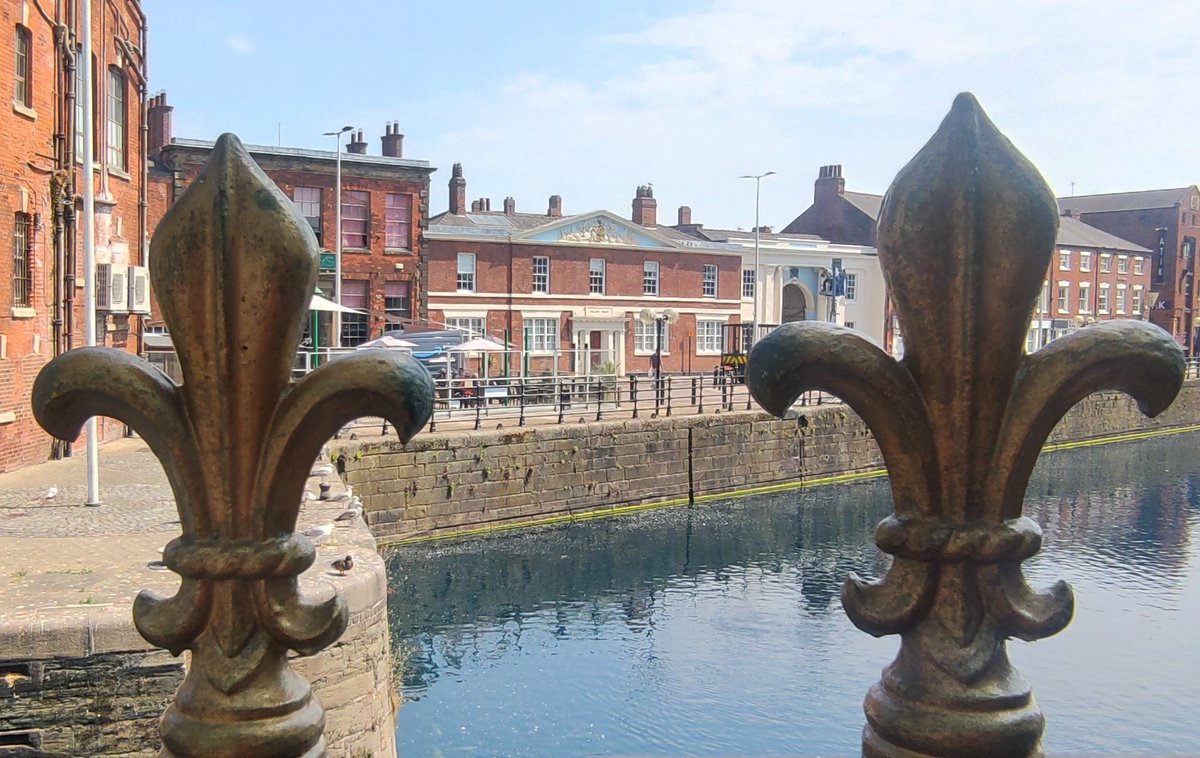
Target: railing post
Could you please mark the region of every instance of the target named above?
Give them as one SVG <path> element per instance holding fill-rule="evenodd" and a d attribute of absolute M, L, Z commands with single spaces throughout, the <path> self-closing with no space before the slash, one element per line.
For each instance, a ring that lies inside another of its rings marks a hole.
<path fill-rule="evenodd" d="M 517 383 L 519 412 L 518 426 L 523 427 L 525 424 L 525 411 L 526 403 L 525 382 L 524 378 L 520 378 Z"/>
<path fill-rule="evenodd" d="M 558 409 L 558 414 L 557 423 L 561 425 L 564 421 L 564 417 L 566 404 L 566 397 L 564 389 L 565 383 L 563 377 L 556 377 L 554 387 L 555 397 L 557 401 Z"/>
<path fill-rule="evenodd" d="M 666 416 L 670 417 L 672 412 L 671 410 L 672 400 L 672 389 L 674 382 L 674 376 L 668 376 L 666 379 L 666 395 L 665 399 L 666 403 Z"/>
<path fill-rule="evenodd" d="M 163 757 L 252 755 L 307 758 L 325 755 L 324 712 L 307 683 L 288 666 L 288 652 L 312 655 L 335 641 L 347 627 L 347 606 L 339 591 L 323 581 L 325 596 L 315 601 L 300 594 L 298 578 L 317 558 L 312 542 L 295 530 L 305 480 L 325 441 L 350 419 L 383 413 L 405 440 L 422 427 L 432 408 L 429 374 L 410 358 L 385 351 L 368 351 L 331 361 L 296 382 L 291 377 L 302 326 L 319 272 L 317 240 L 292 203 L 261 170 L 232 135 L 221 136 L 203 170 L 161 222 L 151 242 L 150 278 L 187 382 L 177 385 L 144 361 L 112 348 L 79 348 L 56 357 L 40 372 L 33 389 L 33 408 L 39 423 L 58 439 L 73 439 L 89 416 L 100 413 L 123 420 L 140 434 L 163 464 L 176 499 L 182 534 L 164 548 L 162 561 L 182 578 L 177 593 L 167 598 L 145 590 L 133 601 L 133 623 L 147 641 L 176 655 L 191 651 L 187 674 L 160 722 Z"/>
<path fill-rule="evenodd" d="M 1044 720 L 1027 682 L 1012 668 L 1005 645 L 1009 637 L 1032 641 L 1062 631 L 1073 615 L 1073 595 L 1063 581 L 1042 593 L 1028 587 L 1020 564 L 1038 552 L 1042 537 L 1038 524 L 1021 514 L 1029 477 L 1051 430 L 1072 405 L 1093 392 L 1116 388 L 1134 395 L 1143 411 L 1155 416 L 1173 402 L 1186 371 L 1182 351 L 1169 334 L 1146 322 L 1114 320 L 1059 338 L 1032 355 L 1023 353 L 1029 321 L 1054 250 L 1059 217 L 1055 198 L 1036 169 L 999 133 L 971 95 L 961 94 L 933 138 L 898 175 L 884 199 L 877 225 L 878 254 L 905 337 L 904 361 L 896 361 L 872 342 L 844 328 L 816 321 L 786 324 L 760 340 L 749 366 L 749 388 L 766 411 L 782 416 L 802 391 L 827 388 L 855 410 L 873 432 L 889 471 L 894 511 L 873 532 L 879 548 L 895 557 L 884 577 L 868 583 L 851 574 L 842 588 L 842 604 L 854 624 L 873 635 L 900 634 L 900 652 L 865 698 L 864 756 L 1040 756 Z M 930 293 L 938 293 L 939 309 L 929 308 Z"/>
<path fill-rule="evenodd" d="M 637 377 L 634 375 L 630 375 L 630 393 L 633 405 L 632 412 L 632 418 L 638 418 L 638 398 Z"/>
<path fill-rule="evenodd" d="M 697 414 L 704 414 L 704 401 L 705 383 L 701 377 L 694 380 L 693 389 L 693 393 L 695 397 L 694 403 L 698 405 Z M 698 386 L 698 394 L 697 391 L 697 384 Z"/>
<path fill-rule="evenodd" d="M 600 422 L 602 419 L 602 409 L 604 398 L 604 384 L 602 379 L 598 377 L 595 380 L 596 403 L 597 402 L 595 421 Z"/>

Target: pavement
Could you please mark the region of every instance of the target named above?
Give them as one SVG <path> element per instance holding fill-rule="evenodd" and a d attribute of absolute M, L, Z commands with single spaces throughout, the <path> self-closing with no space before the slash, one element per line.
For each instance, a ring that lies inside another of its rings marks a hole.
<path fill-rule="evenodd" d="M 101 445 L 99 458 L 100 506 L 86 506 L 86 457 L 80 456 L 35 465 L 0 475 L 0 660 L 53 655 L 84 655 L 113 650 L 148 649 L 131 625 L 132 600 L 143 588 L 170 595 L 178 588 L 178 577 L 157 563 L 167 542 L 180 534 L 180 523 L 163 469 L 142 439 L 130 438 Z M 351 529 L 335 529 L 331 538 L 318 545 L 318 560 L 301 578 L 302 589 L 320 593 L 322 583 L 345 583 L 328 567 L 332 560 L 352 552 L 359 563 L 374 558 L 374 544 L 361 520 Z M 345 507 L 343 502 L 309 500 L 301 510 L 298 529 L 329 523 Z M 315 496 L 322 479 L 331 482 L 333 495 L 345 490 L 330 466 L 318 463 L 306 487 Z"/>

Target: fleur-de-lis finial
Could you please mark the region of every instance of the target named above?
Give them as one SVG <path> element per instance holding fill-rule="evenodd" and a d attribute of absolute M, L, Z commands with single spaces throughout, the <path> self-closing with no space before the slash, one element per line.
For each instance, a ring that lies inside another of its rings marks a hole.
<path fill-rule="evenodd" d="M 1070 334 L 1029 356 L 1023 350 L 1028 326 L 1055 244 L 1058 214 L 1055 199 L 1038 172 L 993 125 L 972 95 L 962 94 L 932 139 L 897 176 L 883 201 L 878 228 L 878 253 L 905 337 L 905 357 L 897 363 L 872 342 L 848 330 L 820 322 L 788 323 L 761 341 L 750 354 L 747 378 L 752 392 L 766 410 L 782 416 L 802 391 L 818 388 L 841 396 L 873 430 L 890 475 L 895 512 L 876 527 L 875 542 L 895 559 L 885 578 L 868 583 L 851 574 L 843 588 L 843 604 L 853 623 L 871 635 L 901 634 L 900 652 L 866 696 L 863 753 L 870 756 L 1018 756 L 1039 754 L 1044 719 L 1025 680 L 1009 664 L 1004 641 L 1011 636 L 1030 641 L 1054 634 L 1070 623 L 1074 596 L 1063 581 L 1041 594 L 1027 586 L 1019 564 L 1041 548 L 1040 527 L 1021 513 L 1028 478 L 1051 429 L 1071 406 L 1095 390 L 1114 389 L 1133 395 L 1146 415 L 1157 415 L 1171 403 L 1182 385 L 1185 363 L 1179 346 L 1159 327 L 1128 320 L 1111 321 Z"/>
<path fill-rule="evenodd" d="M 116 349 L 88 348 L 69 351 L 48 364 L 36 379 L 32 401 L 38 422 L 57 438 L 73 438 L 90 415 L 107 415 L 123 420 L 143 437 L 164 466 L 177 503 L 183 533 L 165 548 L 162 560 L 183 578 L 178 593 L 168 598 L 143 591 L 132 609 L 136 626 L 147 640 L 172 652 L 192 651 L 190 668 L 162 722 L 163 756 L 315 756 L 324 754 L 324 712 L 305 681 L 287 667 L 288 649 L 309 655 L 334 642 L 346 627 L 346 605 L 338 592 L 317 602 L 301 598 L 296 577 L 315 561 L 313 544 L 294 530 L 305 482 L 322 445 L 348 420 L 364 415 L 384 415 L 405 441 L 423 426 L 433 406 L 429 374 L 411 358 L 382 351 L 366 351 L 333 361 L 293 384 L 291 372 L 317 275 L 318 243 L 291 203 L 251 159 L 234 135 L 220 137 L 204 170 L 162 220 L 151 245 L 151 279 L 180 361 L 184 383 L 178 386 L 144 362 Z"/>

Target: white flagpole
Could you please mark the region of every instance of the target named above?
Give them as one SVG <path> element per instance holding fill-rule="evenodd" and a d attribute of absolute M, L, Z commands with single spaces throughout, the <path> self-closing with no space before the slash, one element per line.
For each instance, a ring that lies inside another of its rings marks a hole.
<path fill-rule="evenodd" d="M 84 320 L 85 344 L 90 347 L 96 345 L 96 272 L 94 246 L 95 220 L 94 155 L 93 80 L 91 26 L 91 0 L 84 0 L 81 5 L 81 51 L 75 65 L 83 67 L 83 92 L 75 95 L 83 98 L 82 139 L 83 149 L 81 178 L 83 198 L 82 212 L 84 283 Z M 100 506 L 99 491 L 97 422 L 94 417 L 88 420 L 85 427 L 86 447 L 87 497 L 85 504 L 89 506 Z"/>

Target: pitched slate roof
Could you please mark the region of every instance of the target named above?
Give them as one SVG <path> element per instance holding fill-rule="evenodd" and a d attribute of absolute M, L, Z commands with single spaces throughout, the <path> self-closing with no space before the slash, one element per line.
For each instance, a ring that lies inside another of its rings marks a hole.
<path fill-rule="evenodd" d="M 878 220 L 879 213 L 881 208 L 883 196 L 869 193 L 845 191 L 841 194 L 849 203 L 866 214 L 873 220 Z"/>
<path fill-rule="evenodd" d="M 561 217 L 551 217 L 545 214 L 519 213 L 508 215 L 501 211 L 472 212 L 463 214 L 452 214 L 447 211 L 432 217 L 429 221 L 430 226 L 442 226 L 472 228 L 490 228 L 512 232 L 526 231 L 545 224 L 561 220 Z"/>
<path fill-rule="evenodd" d="M 736 230 L 718 229 L 696 226 L 695 235 L 702 235 L 702 238 L 717 242 L 726 242 L 731 238 L 752 238 L 754 234 L 753 230 Z M 769 233 L 764 232 L 759 234 L 761 239 L 779 239 L 786 240 L 790 239 L 803 240 L 822 240 L 818 235 L 806 234 L 780 233 L 773 232 Z"/>
<path fill-rule="evenodd" d="M 1084 247 L 1110 249 L 1150 255 L 1151 251 L 1134 243 L 1115 236 L 1074 218 L 1061 216 L 1056 243 L 1060 246 L 1067 247 Z"/>
<path fill-rule="evenodd" d="M 1196 189 L 1193 185 L 1188 187 L 1103 194 L 1068 196 L 1058 198 L 1059 207 L 1061 211 L 1069 210 L 1088 213 L 1170 208 L 1180 203 L 1186 202 L 1190 194 Z"/>

